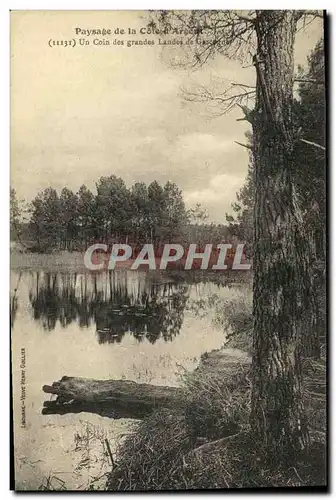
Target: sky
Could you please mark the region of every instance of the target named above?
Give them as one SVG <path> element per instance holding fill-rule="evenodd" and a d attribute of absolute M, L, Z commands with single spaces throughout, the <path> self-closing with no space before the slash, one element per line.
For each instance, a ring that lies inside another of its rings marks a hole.
<path fill-rule="evenodd" d="M 246 142 L 245 133 L 250 129 L 246 121 L 235 121 L 243 115 L 237 106 L 228 114 L 215 116 L 207 104 L 188 102 L 183 98 L 182 89 L 190 90 L 203 85 L 209 88 L 228 85 L 232 81 L 254 85 L 254 67 L 222 57 L 216 58 L 197 70 L 176 67 L 173 63 L 179 55 L 179 48 L 159 46 L 154 35 L 114 35 L 114 29 L 139 29 L 147 25 L 146 13 L 134 11 L 17 11 L 11 13 L 11 183 L 20 198 L 30 202 L 39 191 L 50 186 L 60 191 L 65 186 L 75 191 L 84 183 L 93 191 L 98 177 L 114 174 L 123 178 L 128 186 L 139 181 L 164 183 L 169 180 L 179 185 L 188 208 L 200 202 L 209 214 L 209 220 L 218 223 L 225 222 L 225 213 L 231 211 L 231 205 L 244 181 L 248 167 L 248 151 L 234 142 Z M 306 65 L 308 55 L 323 34 L 321 20 L 317 19 L 297 34 L 295 50 L 295 64 Z M 112 35 L 95 37 L 75 34 L 75 29 L 112 29 Z M 147 38 L 156 41 L 155 45 L 127 47 L 126 40 Z M 50 46 L 53 40 L 69 40 L 76 39 L 76 47 Z M 111 45 L 92 45 L 93 38 L 109 40 Z M 90 46 L 78 44 L 80 38 L 92 41 Z M 124 40 L 124 46 L 113 45 L 113 39 Z"/>

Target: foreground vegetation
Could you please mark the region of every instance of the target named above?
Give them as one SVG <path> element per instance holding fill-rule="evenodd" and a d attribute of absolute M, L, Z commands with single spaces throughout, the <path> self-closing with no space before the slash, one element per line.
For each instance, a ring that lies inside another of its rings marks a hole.
<path fill-rule="evenodd" d="M 134 432 L 121 445 L 118 452 L 119 459 L 108 478 L 106 489 L 139 491 L 148 490 L 234 488 L 284 487 L 293 486 L 323 486 L 326 482 L 326 456 L 326 390 L 325 386 L 326 362 L 324 354 L 319 360 L 305 359 L 303 366 L 303 401 L 307 415 L 311 441 L 308 449 L 300 455 L 279 459 L 267 445 L 255 440 L 249 424 L 250 408 L 251 367 L 248 353 L 238 355 L 233 349 L 234 357 L 223 350 L 204 355 L 197 370 L 182 377 L 181 384 L 185 392 L 185 407 L 180 411 L 161 410 L 138 424 Z M 251 321 L 251 292 L 239 291 L 234 303 L 227 304 L 225 326 L 231 325 L 231 333 L 228 338 L 227 347 L 242 347 L 245 338 L 245 351 L 249 349 Z M 235 335 L 236 327 L 243 328 L 244 334 Z M 221 318 L 217 316 L 217 321 L 222 322 Z"/>
<path fill-rule="evenodd" d="M 257 50 L 251 62 L 256 68 L 255 108 L 242 107 L 238 94 L 221 100 L 226 103 L 226 112 L 238 103 L 253 131 L 252 143 L 243 146 L 252 150 L 253 224 L 247 219 L 247 228 L 254 233 L 253 257 L 254 279 L 253 301 L 253 369 L 248 362 L 227 364 L 222 373 L 217 364 L 211 373 L 202 368 L 185 379 L 185 406 L 182 411 L 157 413 L 139 425 L 138 432 L 121 446 L 119 462 L 109 477 L 108 489 L 130 490 L 230 487 L 293 486 L 321 485 L 325 483 L 325 361 L 319 331 L 325 310 L 318 314 L 318 293 L 312 265 L 319 258 L 325 270 L 325 160 L 324 131 L 325 113 L 323 47 L 321 42 L 312 58 L 309 77 L 322 73 L 322 79 L 310 78 L 311 87 L 304 85 L 300 88 L 300 102 L 294 101 L 294 49 L 295 33 L 311 14 L 300 11 L 252 11 L 243 16 L 235 12 L 195 11 L 177 17 L 178 22 L 196 27 L 196 40 L 205 29 L 209 45 L 192 54 L 197 64 L 205 63 L 210 56 L 234 57 L 240 49 L 256 49 L 248 44 L 254 38 Z M 89 236 L 94 240 L 103 237 L 106 242 L 140 232 L 143 238 L 158 241 L 181 239 L 175 229 L 188 227 L 188 213 L 184 214 L 182 198 L 177 186 L 139 186 L 129 192 L 121 179 L 111 176 L 99 179 L 93 205 L 95 214 L 92 235 L 86 233 L 91 224 L 83 224 L 83 218 L 92 217 L 91 210 L 80 210 L 77 227 L 72 218 L 61 217 L 71 213 L 73 193 L 64 190 L 60 196 L 53 190 L 47 190 L 36 200 L 30 223 L 37 242 L 36 252 L 46 251 L 56 239 L 58 248 L 73 250 L 72 242 L 77 240 L 85 245 Z M 250 330 L 250 311 L 241 332 L 232 326 L 232 339 L 239 331 L 241 346 L 249 350 L 250 336 L 244 341 L 244 333 Z M 158 13 L 156 22 L 165 28 L 176 19 L 174 11 Z M 248 213 L 243 211 L 236 220 L 243 223 Z M 310 155 L 307 146 L 314 147 L 315 154 Z M 310 165 L 318 166 L 317 171 L 310 169 Z"/>
<path fill-rule="evenodd" d="M 206 244 L 210 242 L 216 244 L 226 240 L 232 235 L 227 225 L 213 223 L 205 224 L 208 215 L 198 202 L 195 207 L 187 209 L 183 199 L 182 192 L 176 184 L 168 181 L 163 187 L 155 180 L 147 186 L 145 183 L 137 183 L 128 188 L 122 178 L 111 175 L 100 178 L 96 183 L 96 192 L 92 192 L 83 184 L 76 193 L 65 187 L 60 192 L 50 187 L 40 192 L 30 204 L 25 204 L 24 200 L 19 200 L 13 187 L 10 193 L 10 216 L 11 240 L 19 242 L 24 250 L 40 254 L 49 253 L 55 250 L 82 251 L 94 243 L 129 243 L 135 249 L 140 249 L 144 243 L 152 242 L 157 247 L 162 247 L 164 243 L 178 242 L 186 245 L 190 243 Z"/>

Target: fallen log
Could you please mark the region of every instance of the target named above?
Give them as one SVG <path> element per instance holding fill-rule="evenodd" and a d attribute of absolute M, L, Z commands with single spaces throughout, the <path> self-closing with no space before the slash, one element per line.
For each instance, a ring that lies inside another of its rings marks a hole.
<path fill-rule="evenodd" d="M 139 384 L 133 381 L 121 380 L 97 380 L 64 376 L 61 380 L 50 385 L 43 385 L 43 392 L 57 396 L 55 400 L 45 401 L 42 410 L 42 414 L 60 414 L 86 412 L 94 413 L 111 418 L 126 418 L 141 419 L 157 409 L 164 408 L 182 408 L 185 403 L 185 394 L 183 390 L 175 387 L 161 386 L 156 386 L 148 384 Z"/>

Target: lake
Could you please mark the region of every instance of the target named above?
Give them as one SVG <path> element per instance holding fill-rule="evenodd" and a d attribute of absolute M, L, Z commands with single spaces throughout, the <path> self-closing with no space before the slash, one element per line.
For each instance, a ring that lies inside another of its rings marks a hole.
<path fill-rule="evenodd" d="M 114 420 L 89 413 L 58 415 L 41 415 L 43 401 L 49 398 L 41 389 L 44 384 L 50 385 L 64 375 L 102 379 L 126 379 L 138 382 L 173 386 L 179 384 L 179 377 L 184 370 L 192 370 L 197 366 L 201 354 L 221 346 L 225 339 L 225 332 L 213 322 L 213 312 L 206 299 L 214 295 L 225 298 L 232 294 L 232 287 L 223 280 L 205 281 L 204 275 L 190 274 L 187 281 L 181 276 L 155 272 L 137 272 L 124 269 L 105 273 L 25 271 L 12 271 L 11 278 L 13 400 L 16 489 L 35 489 L 47 487 L 54 489 L 85 489 L 93 482 L 98 489 L 104 484 L 104 473 L 110 468 L 110 460 L 105 448 L 106 437 L 114 454 L 118 441 L 130 432 L 135 421 L 127 419 Z"/>

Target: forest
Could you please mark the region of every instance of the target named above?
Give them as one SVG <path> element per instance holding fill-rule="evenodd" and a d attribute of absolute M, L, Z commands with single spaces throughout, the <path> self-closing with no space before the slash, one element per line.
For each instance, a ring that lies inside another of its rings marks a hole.
<path fill-rule="evenodd" d="M 251 152 L 248 176 L 227 219 L 230 229 L 240 238 L 251 243 L 253 277 L 251 310 L 234 303 L 231 314 L 223 303 L 222 308 L 233 321 L 233 332 L 251 352 L 251 365 L 221 372 L 217 363 L 212 374 L 201 369 L 186 381 L 186 395 L 191 385 L 191 403 L 188 409 L 195 433 L 204 438 L 197 444 L 188 442 L 190 419 L 174 417 L 172 426 L 166 426 L 164 435 L 160 430 L 161 412 L 142 424 L 135 438 L 130 438 L 123 446 L 120 466 L 111 473 L 109 489 L 222 488 L 243 488 L 303 486 L 321 486 L 326 484 L 326 248 L 326 107 L 324 42 L 320 39 L 308 60 L 308 68 L 294 69 L 295 36 L 312 20 L 323 17 L 318 11 L 257 11 L 231 11 L 161 11 L 153 14 L 152 25 L 163 29 L 170 26 L 198 26 L 200 34 L 195 35 L 189 62 L 200 66 L 219 56 L 237 60 L 250 60 L 255 69 L 255 87 L 235 82 L 228 84 L 217 95 L 206 88 L 188 95 L 191 102 L 212 102 L 224 113 L 229 113 L 236 105 L 240 108 L 247 125 L 246 144 L 237 143 Z M 197 41 L 205 32 L 207 43 L 200 47 Z M 215 433 L 207 435 L 210 425 L 206 420 L 213 422 Z M 253 95 L 254 107 L 248 107 Z M 179 432 L 180 440 L 173 438 Z"/>

